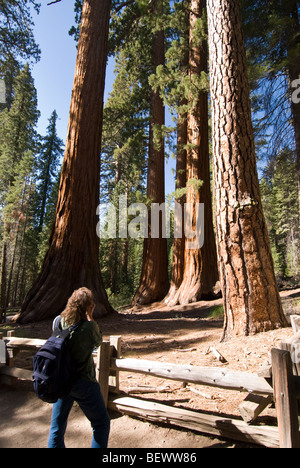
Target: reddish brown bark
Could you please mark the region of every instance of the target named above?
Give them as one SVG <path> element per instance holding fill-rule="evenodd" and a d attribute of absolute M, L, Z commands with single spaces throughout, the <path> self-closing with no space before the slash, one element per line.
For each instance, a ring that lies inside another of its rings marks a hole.
<path fill-rule="evenodd" d="M 169 288 L 167 246 L 167 239 L 163 237 L 160 231 L 160 238 L 153 238 L 151 230 L 151 213 L 149 209 L 148 238 L 144 239 L 144 244 L 142 270 L 139 287 L 133 299 L 133 303 L 146 304 L 162 300 L 165 296 Z M 148 163 L 147 186 L 147 197 L 151 202 L 160 204 L 165 202 L 165 173 L 164 140 L 162 136 L 160 143 L 154 142 L 154 132 L 165 124 L 165 111 L 163 101 L 157 92 L 151 91 L 150 127 L 149 136 L 149 150 Z M 154 34 L 152 51 L 153 65 L 153 71 L 155 72 L 158 66 L 164 64 L 165 59 L 164 48 L 164 32 L 161 29 Z M 158 15 L 162 12 L 163 4 L 161 0 L 152 0 L 153 14 Z"/>
<path fill-rule="evenodd" d="M 254 334 L 286 325 L 276 281 L 267 228 L 262 208 L 256 164 L 255 152 L 246 64 L 246 57 L 243 39 L 240 0 L 208 0 L 208 7 L 211 87 L 215 198 L 217 241 L 221 280 L 223 294 L 225 317 L 223 338 L 228 339 L 233 336 Z"/>
<path fill-rule="evenodd" d="M 196 231 L 196 216 L 197 204 L 202 203 L 205 211 L 204 224 L 204 245 L 200 248 L 190 248 L 191 239 L 185 239 L 184 260 L 184 270 L 181 284 L 173 298 L 168 300 L 168 305 L 185 304 L 199 300 L 204 296 L 213 296 L 218 278 L 217 258 L 212 213 L 212 204 L 210 180 L 208 123 L 208 95 L 206 91 L 200 90 L 197 95 L 197 99 L 193 94 L 190 99 L 187 123 L 187 139 L 188 147 L 187 151 L 186 170 L 187 193 L 186 198 L 187 207 L 193 222 L 193 230 Z M 202 72 L 207 72 L 207 62 L 208 58 L 207 41 L 203 38 L 196 37 L 196 24 L 199 19 L 203 18 L 206 5 L 205 0 L 191 0 L 190 7 L 190 13 L 189 64 L 189 71 L 192 82 L 193 76 L 200 77 Z M 201 188 L 196 185 L 202 180 Z"/>
<path fill-rule="evenodd" d="M 62 311 L 69 297 L 75 289 L 85 286 L 93 291 L 96 301 L 95 318 L 108 313 L 112 310 L 109 304 L 102 280 L 99 263 L 99 240 L 96 233 L 97 218 L 96 212 L 99 201 L 101 136 L 108 34 L 111 0 L 84 0 L 77 58 L 71 103 L 67 138 L 57 206 L 55 223 L 50 240 L 50 247 L 46 255 L 40 275 L 24 301 L 18 320 L 22 322 L 36 321 L 55 316 Z"/>

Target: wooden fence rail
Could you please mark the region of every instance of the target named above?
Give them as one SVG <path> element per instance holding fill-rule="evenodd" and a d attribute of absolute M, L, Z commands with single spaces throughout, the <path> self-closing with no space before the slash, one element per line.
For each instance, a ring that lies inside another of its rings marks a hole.
<path fill-rule="evenodd" d="M 264 377 L 259 375 L 219 368 L 184 365 L 136 359 L 121 358 L 121 337 L 112 336 L 109 341 L 103 341 L 95 359 L 96 373 L 104 399 L 108 407 L 115 410 L 155 422 L 164 422 L 185 428 L 236 440 L 264 445 L 268 447 L 299 447 L 298 400 L 300 398 L 300 377 L 295 374 L 295 366 L 292 365 L 291 352 L 283 349 L 272 350 L 272 367 Z M 278 427 L 261 425 L 260 426 L 250 425 L 238 418 L 222 417 L 184 409 L 171 407 L 158 403 L 120 395 L 119 384 L 119 372 L 140 373 L 183 382 L 215 387 L 248 393 L 245 403 L 245 407 L 254 417 L 248 420 L 254 419 L 274 398 L 277 413 Z M 0 379 L 20 378 L 26 380 L 31 380 L 33 371 L 14 367 L 14 358 L 20 350 L 37 350 L 44 344 L 45 340 L 30 339 L 13 337 L 13 333 L 8 333 L 8 337 L 4 338 L 6 349 L 6 365 L 0 365 Z"/>
<path fill-rule="evenodd" d="M 180 365 L 168 363 L 136 359 L 129 359 L 112 359 L 110 365 L 113 370 L 147 374 L 157 377 L 184 382 L 194 383 L 200 385 L 215 387 L 243 392 L 250 392 L 262 394 L 273 394 L 273 388 L 265 379 L 255 374 L 253 374 L 214 367 L 202 367 L 187 365 Z"/>

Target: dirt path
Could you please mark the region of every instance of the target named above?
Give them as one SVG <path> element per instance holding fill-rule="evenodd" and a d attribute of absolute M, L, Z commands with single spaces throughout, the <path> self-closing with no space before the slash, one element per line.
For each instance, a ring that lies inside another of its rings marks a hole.
<path fill-rule="evenodd" d="M 184 307 L 178 306 L 171 309 L 158 304 L 142 309 L 127 309 L 116 315 L 99 321 L 105 339 L 112 335 L 122 335 L 122 356 L 166 362 L 204 366 L 225 366 L 231 369 L 255 372 L 270 359 L 270 349 L 294 333 L 291 328 L 276 330 L 249 337 L 236 338 L 227 343 L 220 343 L 223 321 L 220 311 L 221 300 L 202 302 Z M 40 402 L 33 393 L 27 383 L 20 383 L 11 387 L 0 385 L 0 448 L 17 448 L 26 447 L 39 448 L 46 447 L 51 414 L 51 405 Z M 247 395 L 236 392 L 194 385 L 184 386 L 177 382 L 166 381 L 145 375 L 121 373 L 121 390 L 133 394 L 138 391 L 138 398 L 148 398 L 179 407 L 207 411 L 211 413 L 239 416 L 238 405 Z M 172 427 L 153 424 L 117 414 L 111 414 L 111 434 L 109 444 L 109 448 L 208 448 L 245 446 L 232 441 L 227 441 Z M 91 431 L 88 423 L 78 407 L 74 407 L 70 416 L 65 443 L 69 447 L 90 447 Z M 24 336 L 34 338 L 47 338 L 51 330 L 51 321 L 20 326 L 16 324 L 6 326 L 15 328 L 17 336 Z M 286 314 L 300 313 L 300 289 L 282 293 Z M 24 352 L 16 359 L 16 366 L 31 368 L 32 356 Z M 228 361 L 224 364 L 218 361 L 210 349 L 213 345 Z M 262 418 L 275 418 L 274 409 L 270 407 L 263 412 Z M 160 391 L 148 393 L 154 387 Z"/>
<path fill-rule="evenodd" d="M 0 386 L 0 448 L 46 448 L 51 414 L 51 405 L 39 401 L 32 392 L 18 386 L 11 388 Z M 200 448 L 231 447 L 235 445 L 233 441 L 222 441 L 191 432 L 178 430 L 149 423 L 115 413 L 111 413 L 111 433 L 109 441 L 109 448 Z M 65 441 L 67 448 L 89 448 L 91 441 L 91 427 L 79 408 L 74 405 L 69 418 Z"/>

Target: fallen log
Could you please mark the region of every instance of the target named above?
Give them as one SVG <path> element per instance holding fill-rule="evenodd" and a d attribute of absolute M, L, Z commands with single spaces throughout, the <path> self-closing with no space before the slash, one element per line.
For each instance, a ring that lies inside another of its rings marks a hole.
<path fill-rule="evenodd" d="M 243 421 L 237 419 L 202 413 L 180 408 L 176 408 L 153 402 L 125 396 L 126 397 L 119 397 L 109 401 L 108 408 L 112 410 L 122 412 L 120 413 L 157 423 L 163 423 L 172 425 L 206 434 L 217 436 L 253 444 L 257 444 L 272 448 L 279 448 L 279 435 L 277 427 L 269 426 L 249 426 Z"/>

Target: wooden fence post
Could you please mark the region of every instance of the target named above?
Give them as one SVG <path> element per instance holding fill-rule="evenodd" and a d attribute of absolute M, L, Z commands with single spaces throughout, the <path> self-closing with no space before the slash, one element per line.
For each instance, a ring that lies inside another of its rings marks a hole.
<path fill-rule="evenodd" d="M 18 355 L 18 350 L 8 349 L 7 352 L 8 356 L 7 357 L 7 364 L 9 367 L 13 367 L 14 365 L 14 358 L 17 353 Z M 15 330 L 11 330 L 7 332 L 7 337 L 10 338 L 14 337 L 15 335 Z"/>
<path fill-rule="evenodd" d="M 121 336 L 110 336 L 111 355 L 110 357 L 112 358 L 119 359 L 121 355 Z M 119 394 L 120 393 L 119 386 L 119 371 L 117 370 L 111 370 L 109 378 L 109 391 L 110 391 L 115 394 Z"/>
<path fill-rule="evenodd" d="M 0 366 L 2 365 L 6 365 L 6 347 L 5 343 L 3 339 L 3 333 L 0 333 Z"/>
<path fill-rule="evenodd" d="M 292 361 L 291 359 L 290 352 L 274 348 L 271 350 L 272 362 L 272 368 L 274 396 L 277 414 L 280 442 L 280 448 L 300 448 L 298 413 L 296 394 L 296 388 L 293 373 Z"/>
<path fill-rule="evenodd" d="M 97 363 L 97 370 L 96 372 L 102 395 L 104 401 L 107 408 L 108 401 L 109 385 L 110 363 L 110 342 L 104 340 L 98 350 Z"/>

